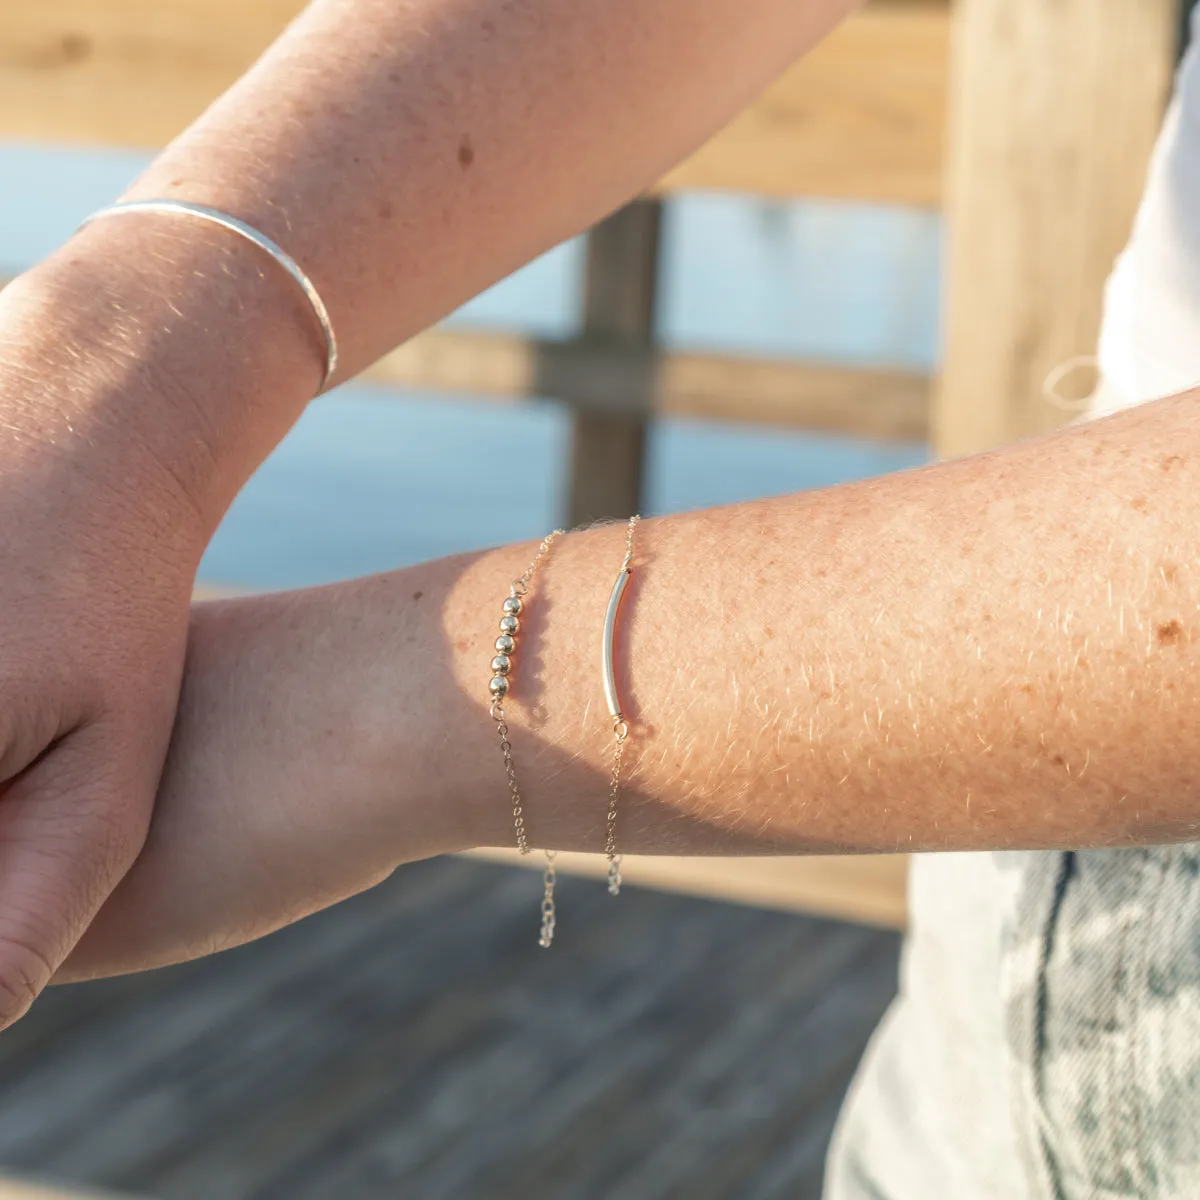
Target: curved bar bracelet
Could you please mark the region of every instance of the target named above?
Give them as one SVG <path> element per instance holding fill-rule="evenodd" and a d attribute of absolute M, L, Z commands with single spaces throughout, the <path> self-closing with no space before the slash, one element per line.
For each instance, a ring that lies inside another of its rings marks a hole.
<path fill-rule="evenodd" d="M 614 639 L 619 612 L 632 572 L 635 533 L 640 517 L 636 514 L 630 518 L 627 532 L 625 557 L 610 595 L 602 632 L 602 672 L 606 702 L 613 725 L 614 743 L 606 824 L 606 841 L 605 852 L 608 862 L 608 890 L 611 895 L 618 896 L 621 886 L 621 856 L 617 853 L 616 824 L 624 747 L 629 735 L 629 725 L 622 708 L 616 682 L 614 662 Z"/>
<path fill-rule="evenodd" d="M 614 665 L 613 642 L 617 618 L 623 596 L 631 575 L 630 568 L 624 568 L 618 576 L 611 593 L 604 622 L 602 638 L 602 665 L 605 696 L 609 713 L 615 724 L 624 720 L 616 685 Z"/>

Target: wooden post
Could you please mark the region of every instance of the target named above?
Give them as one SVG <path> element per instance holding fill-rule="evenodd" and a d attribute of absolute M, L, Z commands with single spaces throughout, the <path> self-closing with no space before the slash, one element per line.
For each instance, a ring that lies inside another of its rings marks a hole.
<path fill-rule="evenodd" d="M 596 226 L 588 236 L 581 340 L 587 345 L 645 349 L 652 347 L 657 284 L 661 201 L 640 198 Z M 578 411 L 574 417 L 567 521 L 570 527 L 598 519 L 625 517 L 640 509 L 645 436 L 654 393 L 654 371 L 648 371 L 642 382 L 640 395 L 629 398 L 634 414 L 597 414 Z"/>
<path fill-rule="evenodd" d="M 1043 383 L 1054 368 L 1073 356 L 1095 352 L 1105 281 L 1131 227 L 1168 91 L 1178 38 L 1179 0 L 957 0 L 947 191 L 948 255 L 945 357 L 932 417 L 935 448 L 944 456 L 972 452 L 1062 424 L 1068 415 L 1042 398 Z"/>

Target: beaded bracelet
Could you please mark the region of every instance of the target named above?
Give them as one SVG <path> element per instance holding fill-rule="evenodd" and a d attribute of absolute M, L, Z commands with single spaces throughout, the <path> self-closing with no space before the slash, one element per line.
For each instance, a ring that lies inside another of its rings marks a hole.
<path fill-rule="evenodd" d="M 512 670 L 522 614 L 535 571 L 563 530 L 555 529 L 542 542 L 525 572 L 510 585 L 510 596 L 503 601 L 499 636 L 495 639 L 489 685 L 490 713 L 497 727 L 511 801 L 517 849 L 522 856 L 530 852 L 523 806 L 504 709 L 504 700 L 510 691 Z M 602 632 L 601 661 L 606 702 L 613 725 L 614 743 L 609 784 L 605 849 L 608 866 L 608 893 L 618 896 L 621 885 L 621 858 L 617 849 L 616 825 L 624 748 L 629 735 L 629 726 L 620 703 L 614 668 L 614 637 L 622 600 L 632 573 L 635 531 L 640 518 L 636 515 L 629 520 L 624 559 L 610 595 Z M 555 888 L 556 882 L 555 851 L 546 850 L 539 945 L 547 949 L 552 943 L 556 923 Z"/>
<path fill-rule="evenodd" d="M 527 855 L 530 851 L 524 820 L 523 804 L 515 768 L 503 702 L 510 689 L 510 674 L 520 628 L 520 618 L 535 570 L 554 542 L 564 531 L 556 528 L 542 541 L 533 559 L 521 577 L 512 582 L 509 596 L 502 604 L 502 616 L 499 623 L 500 633 L 494 644 L 495 655 L 491 661 L 492 676 L 489 682 L 490 713 L 496 723 L 508 782 L 517 847 L 520 854 Z M 553 939 L 556 917 L 554 895 L 556 879 L 555 863 L 556 851 L 545 850 L 546 863 L 543 876 L 542 922 L 539 945 L 549 947 Z"/>

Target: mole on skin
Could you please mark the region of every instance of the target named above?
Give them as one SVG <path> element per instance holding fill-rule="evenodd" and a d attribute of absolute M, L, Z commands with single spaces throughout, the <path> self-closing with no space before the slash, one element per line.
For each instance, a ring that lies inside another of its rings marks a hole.
<path fill-rule="evenodd" d="M 1177 619 L 1172 620 L 1158 624 L 1155 628 L 1155 640 L 1158 645 L 1176 645 L 1183 639 L 1183 627 Z"/>

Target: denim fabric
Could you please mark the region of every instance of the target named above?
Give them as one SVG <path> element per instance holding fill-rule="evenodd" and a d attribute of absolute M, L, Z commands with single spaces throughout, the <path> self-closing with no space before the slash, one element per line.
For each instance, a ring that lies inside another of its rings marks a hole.
<path fill-rule="evenodd" d="M 1151 1197 L 1200 1197 L 1200 846 L 1083 852 L 1062 856 L 1042 936 L 1044 964 L 1034 996 L 1013 996 L 1011 1029 L 1022 1035 L 1012 1046 L 1026 1056 L 1030 1111 L 1037 1125 L 1046 1183 L 1052 1195 L 1117 1200 Z"/>
<path fill-rule="evenodd" d="M 911 889 L 913 912 L 924 920 L 909 939 L 902 967 L 902 994 L 878 1030 L 844 1110 L 828 1164 L 826 1200 L 1194 1200 L 1200 1196 L 1200 845 L 1078 852 L 921 856 L 915 861 Z"/>

